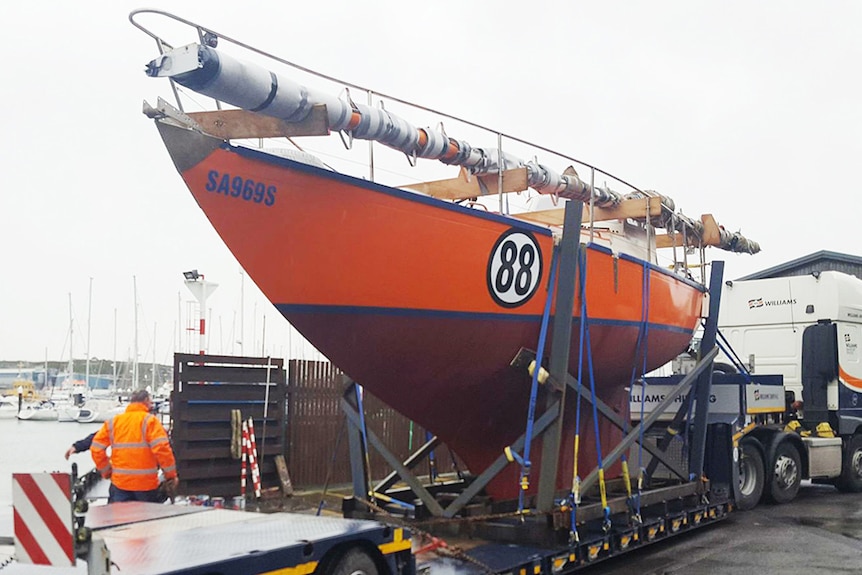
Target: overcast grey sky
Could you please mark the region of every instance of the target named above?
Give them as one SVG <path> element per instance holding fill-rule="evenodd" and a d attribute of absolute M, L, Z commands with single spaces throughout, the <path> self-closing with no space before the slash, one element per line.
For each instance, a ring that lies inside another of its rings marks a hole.
<path fill-rule="evenodd" d="M 860 255 L 857 165 L 862 152 L 862 1 L 693 1 L 688 0 L 479 2 L 465 0 L 348 2 L 226 2 L 211 0 L 151 4 L 321 72 L 495 128 L 590 162 L 643 187 L 671 196 L 687 215 L 714 214 L 720 223 L 762 243 L 758 256 L 711 253 L 727 261 L 726 276 L 736 277 L 823 249 Z M 173 350 L 190 345 L 184 329 L 191 298 L 180 273 L 195 267 L 220 286 L 210 299 L 210 352 L 238 353 L 233 342 L 242 339 L 248 352 L 284 356 L 299 353 L 298 339 L 240 269 L 199 210 L 172 165 L 151 122 L 141 114 L 141 101 L 170 96 L 164 82 L 144 77 L 143 65 L 157 55 L 154 43 L 127 22 L 128 12 L 143 5 L 122 1 L 2 2 L 4 87 L 1 93 L 3 187 L 0 193 L 2 273 L 0 289 L 0 360 L 68 359 L 69 293 L 76 327 L 74 356 L 85 357 L 89 285 L 92 277 L 90 357 L 127 359 L 134 347 L 134 284 L 137 288 L 139 361 L 169 362 Z"/>

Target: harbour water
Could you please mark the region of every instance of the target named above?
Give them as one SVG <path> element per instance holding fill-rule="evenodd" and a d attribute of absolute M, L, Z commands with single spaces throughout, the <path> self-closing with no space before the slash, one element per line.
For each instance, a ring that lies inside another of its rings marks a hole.
<path fill-rule="evenodd" d="M 0 536 L 11 536 L 13 532 L 12 505 L 12 473 L 54 472 L 71 472 L 73 462 L 77 464 L 79 474 L 83 474 L 94 467 L 88 452 L 72 455 L 68 461 L 64 458 L 65 452 L 72 443 L 99 429 L 102 423 L 88 423 L 45 421 L 20 421 L 16 418 L 2 418 L 0 422 Z"/>

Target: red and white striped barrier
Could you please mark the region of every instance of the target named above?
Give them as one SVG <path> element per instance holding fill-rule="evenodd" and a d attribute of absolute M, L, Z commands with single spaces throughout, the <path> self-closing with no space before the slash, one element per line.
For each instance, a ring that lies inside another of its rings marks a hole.
<path fill-rule="evenodd" d="M 261 495 L 261 485 L 260 472 L 257 460 L 257 456 L 256 443 L 253 424 L 253 418 L 248 418 L 249 444 L 249 461 L 255 496 L 259 498 Z"/>
<path fill-rule="evenodd" d="M 242 426 L 241 453 L 242 466 L 241 471 L 241 490 L 240 494 L 244 499 L 246 495 L 247 472 L 248 462 L 247 464 L 248 456 L 248 431 L 247 422 L 243 421 Z"/>
<path fill-rule="evenodd" d="M 75 565 L 72 506 L 71 501 L 71 482 L 70 475 L 66 473 L 37 473 L 33 474 L 13 474 L 13 492 L 14 532 L 15 551 L 18 562 L 29 564 L 61 566 Z"/>
<path fill-rule="evenodd" d="M 241 483 L 241 489 L 240 496 L 246 497 L 247 478 L 250 474 L 254 491 L 256 497 L 260 497 L 261 493 L 261 485 L 259 467 L 257 462 L 256 445 L 253 427 L 253 421 L 250 417 L 247 421 L 243 421 L 242 428 L 242 460 Z"/>

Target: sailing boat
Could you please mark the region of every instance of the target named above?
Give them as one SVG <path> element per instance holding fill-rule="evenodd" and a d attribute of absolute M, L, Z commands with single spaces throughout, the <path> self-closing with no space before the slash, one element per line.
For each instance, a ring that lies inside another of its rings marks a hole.
<path fill-rule="evenodd" d="M 59 389 L 52 384 L 50 397 L 57 412 L 57 420 L 61 422 L 75 422 L 81 405 L 89 395 L 89 390 L 87 382 L 75 378 L 74 367 L 74 320 L 71 295 L 69 292 L 69 328 L 68 332 L 69 346 L 69 357 L 65 374 L 58 374 L 57 378 L 60 382 Z"/>
<path fill-rule="evenodd" d="M 627 387 L 635 377 L 665 364 L 687 348 L 702 311 L 706 287 L 693 279 L 686 253 L 709 246 L 754 254 L 760 246 L 717 225 L 712 215 L 695 220 L 678 213 L 669 198 L 630 186 L 624 193 L 579 177 L 575 159 L 536 146 L 534 150 L 572 163 L 564 172 L 495 148 L 482 148 L 450 136 L 441 128 L 420 128 L 389 111 L 389 105 L 368 106 L 312 88 L 293 80 L 278 58 L 267 69 L 215 48 L 218 34 L 197 27 L 197 36 L 207 40 L 167 51 L 148 64 L 147 73 L 236 108 L 187 113 L 161 100 L 155 108 L 145 104 L 183 181 L 223 241 L 266 296 L 301 334 L 344 372 L 394 408 L 438 435 L 473 469 L 484 470 L 522 433 L 530 396 L 529 376 L 509 366 L 520 348 L 541 349 L 542 332 L 557 310 L 549 280 L 556 270 L 567 201 L 589 205 L 587 221 L 573 224 L 583 246 L 578 272 L 584 287 L 573 303 L 569 371 L 575 374 L 584 360 L 581 332 L 589 333 L 590 364 L 598 397 L 622 412 L 627 408 Z M 368 139 L 404 153 L 411 164 L 434 158 L 457 172 L 448 178 L 403 186 L 389 185 L 333 170 L 311 154 L 246 147 L 238 141 L 245 138 L 322 136 L 338 131 L 346 142 Z M 517 192 L 554 197 L 560 208 L 506 214 L 502 198 L 493 213 L 484 201 Z M 560 488 L 571 482 L 574 403 L 567 405 L 567 429 L 560 452 Z M 490 482 L 487 492 L 497 499 L 518 497 L 517 469 Z M 581 455 L 596 460 L 592 425 L 581 426 Z M 672 266 L 657 265 L 657 250 L 674 249 Z M 601 441 L 610 446 L 620 433 L 608 427 L 599 430 Z M 179 45 L 148 32 L 162 47 Z M 504 135 L 490 131 L 484 135 L 500 143 Z"/>
<path fill-rule="evenodd" d="M 23 400 L 20 406 L 16 413 L 16 417 L 20 420 L 47 421 L 56 421 L 58 418 L 58 411 L 55 405 L 50 399 L 46 399 L 44 395 L 37 391 L 32 381 L 20 381 L 19 388 Z"/>
<path fill-rule="evenodd" d="M 104 422 L 125 411 L 125 405 L 120 402 L 118 398 L 89 398 L 79 409 L 75 419 L 80 423 Z"/>
<path fill-rule="evenodd" d="M 38 402 L 28 402 L 23 405 L 21 410 L 17 414 L 18 420 L 37 421 L 57 421 L 59 416 L 58 410 L 54 403 L 48 400 Z"/>

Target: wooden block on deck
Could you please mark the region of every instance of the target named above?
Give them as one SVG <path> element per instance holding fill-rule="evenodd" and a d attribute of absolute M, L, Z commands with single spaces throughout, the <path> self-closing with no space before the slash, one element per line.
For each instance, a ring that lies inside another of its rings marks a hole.
<path fill-rule="evenodd" d="M 479 175 L 472 175 L 466 170 L 462 168 L 457 178 L 404 185 L 400 187 L 417 191 L 439 199 L 459 200 L 499 194 L 499 174 Z M 503 171 L 503 193 L 520 192 L 527 189 L 527 172 L 524 167 Z"/>
<path fill-rule="evenodd" d="M 306 119 L 300 122 L 287 122 L 283 120 L 243 110 L 222 110 L 187 113 L 207 134 L 226 140 L 233 139 L 329 135 L 327 111 L 324 105 L 315 105 Z"/>
<path fill-rule="evenodd" d="M 657 197 L 647 198 L 629 199 L 623 200 L 616 208 L 608 208 L 594 207 L 594 222 L 631 218 L 639 220 L 645 220 L 648 208 L 650 216 L 657 216 L 661 214 L 661 199 Z M 563 224 L 564 207 L 513 214 L 514 217 L 524 220 L 542 224 L 559 226 Z M 585 203 L 584 224 L 589 223 L 589 207 Z"/>
<path fill-rule="evenodd" d="M 702 230 L 702 236 L 700 237 L 693 231 L 688 234 L 686 239 L 689 246 L 719 246 L 721 243 L 721 231 L 717 223 L 711 214 L 704 214 L 701 216 Z M 683 236 L 680 232 L 676 232 L 672 235 L 668 234 L 664 234 L 656 236 L 656 248 L 683 247 Z"/>

